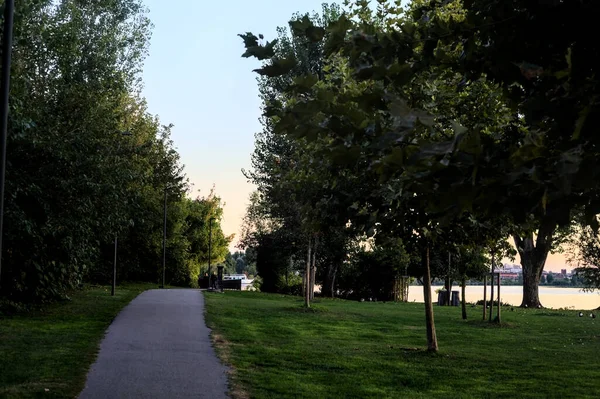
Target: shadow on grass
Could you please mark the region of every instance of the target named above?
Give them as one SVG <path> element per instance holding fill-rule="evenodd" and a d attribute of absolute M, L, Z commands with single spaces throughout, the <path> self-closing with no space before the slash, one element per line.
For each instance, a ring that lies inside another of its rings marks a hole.
<path fill-rule="evenodd" d="M 298 305 L 296 306 L 288 306 L 283 308 L 284 312 L 285 311 L 296 313 L 328 313 L 329 309 L 323 306 L 316 305 L 312 305 L 308 308 L 303 305 Z"/>
<path fill-rule="evenodd" d="M 470 327 L 486 329 L 501 329 L 505 328 L 508 329 L 512 329 L 519 328 L 517 324 L 507 322 L 503 322 L 499 323 L 494 321 L 492 322 L 480 320 L 470 320 L 465 323 Z"/>
<path fill-rule="evenodd" d="M 555 311 L 549 312 L 541 311 L 543 312 L 532 313 L 532 316 L 536 316 L 555 317 L 565 317 L 570 316 L 574 317 L 577 315 L 573 313 L 562 313 Z"/>

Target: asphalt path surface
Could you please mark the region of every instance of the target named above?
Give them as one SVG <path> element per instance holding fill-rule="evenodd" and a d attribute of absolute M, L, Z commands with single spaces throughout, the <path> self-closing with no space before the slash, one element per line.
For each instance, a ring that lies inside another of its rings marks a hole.
<path fill-rule="evenodd" d="M 204 398 L 218 399 L 227 397 L 227 368 L 220 363 L 211 345 L 209 336 L 210 330 L 206 327 L 203 314 L 204 308 L 204 299 L 200 290 L 170 289 L 146 291 L 133 300 L 116 318 L 110 326 L 102 343 L 97 360 L 92 366 L 87 377 L 86 385 L 79 399 L 112 398 Z"/>

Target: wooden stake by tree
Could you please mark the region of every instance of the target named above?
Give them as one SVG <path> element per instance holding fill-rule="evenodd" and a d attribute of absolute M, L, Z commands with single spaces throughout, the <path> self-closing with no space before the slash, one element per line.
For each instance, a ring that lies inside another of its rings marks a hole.
<path fill-rule="evenodd" d="M 491 298 L 490 303 L 490 307 L 489 320 L 491 323 L 493 315 L 494 311 L 494 275 L 495 267 L 494 263 L 495 259 L 495 254 L 496 253 L 492 252 L 491 269 L 491 277 L 490 292 Z"/>
<path fill-rule="evenodd" d="M 424 296 L 426 319 L 426 324 L 428 347 L 428 351 L 438 352 L 438 345 L 435 328 L 433 308 L 432 303 L 431 284 L 430 261 L 430 250 L 429 243 L 427 243 L 425 253 L 425 273 L 423 281 Z"/>
<path fill-rule="evenodd" d="M 310 286 L 310 299 L 313 300 L 314 298 L 314 287 L 316 279 L 316 257 L 318 245 L 319 244 L 318 235 L 314 234 L 314 243 L 312 251 L 312 260 L 310 270 L 310 281 L 311 279 Z"/>
<path fill-rule="evenodd" d="M 465 275 L 463 275 L 461 281 L 461 291 L 462 299 L 461 297 L 462 309 L 462 319 L 465 320 L 467 319 L 466 304 L 466 289 L 465 287 L 466 283 L 466 279 Z"/>
<path fill-rule="evenodd" d="M 501 279 L 500 272 L 498 272 L 497 292 L 498 302 L 497 319 L 497 323 L 501 323 L 501 299 L 500 295 Z"/>
<path fill-rule="evenodd" d="M 305 305 L 307 308 L 310 307 L 310 292 L 311 278 L 311 252 L 312 238 L 309 236 L 308 242 L 307 257 L 305 273 L 305 284 L 306 282 L 305 291 Z"/>
<path fill-rule="evenodd" d="M 486 320 L 487 302 L 487 276 L 484 276 L 483 281 L 484 286 L 483 297 L 483 320 Z"/>

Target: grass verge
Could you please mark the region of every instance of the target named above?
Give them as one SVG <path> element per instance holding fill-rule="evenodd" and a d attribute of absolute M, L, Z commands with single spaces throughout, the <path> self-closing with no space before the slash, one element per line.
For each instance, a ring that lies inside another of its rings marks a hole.
<path fill-rule="evenodd" d="M 481 307 L 469 308 L 469 321 L 462 321 L 459 307 L 435 307 L 436 328 L 440 346 L 439 354 L 424 352 L 425 342 L 424 311 L 422 303 L 365 303 L 323 299 L 316 301 L 318 312 L 300 312 L 302 299 L 295 297 L 247 292 L 226 292 L 224 296 L 205 292 L 207 322 L 218 341 L 215 346 L 220 357 L 234 368 L 231 378 L 233 397 L 270 398 L 513 398 L 600 398 L 598 359 L 600 351 L 600 322 L 589 317 L 578 317 L 578 312 L 523 309 L 507 307 L 503 309 L 503 325 L 491 329 L 489 324 L 481 321 Z"/>
<path fill-rule="evenodd" d="M 155 288 L 156 284 L 128 284 L 122 286 L 118 286 L 114 297 L 110 297 L 110 287 L 89 287 L 74 293 L 71 301 L 48 305 L 37 311 L 0 318 L 0 398 L 29 398 L 33 397 L 56 398 L 75 398 L 83 388 L 88 369 L 96 357 L 100 341 L 103 337 L 105 331 L 119 311 L 140 293 L 149 288 Z"/>

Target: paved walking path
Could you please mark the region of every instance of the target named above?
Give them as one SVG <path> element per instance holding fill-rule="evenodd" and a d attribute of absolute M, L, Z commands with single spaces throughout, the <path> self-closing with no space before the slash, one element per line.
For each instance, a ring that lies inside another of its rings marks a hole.
<path fill-rule="evenodd" d="M 86 387 L 80 395 L 79 399 L 106 398 L 226 398 L 227 384 L 226 369 L 216 357 L 209 338 L 210 330 L 206 327 L 203 314 L 204 308 L 204 298 L 199 290 L 152 290 L 144 292 L 131 302 L 117 317 L 110 326 L 102 343 L 98 358 L 92 366 L 87 378 Z"/>

